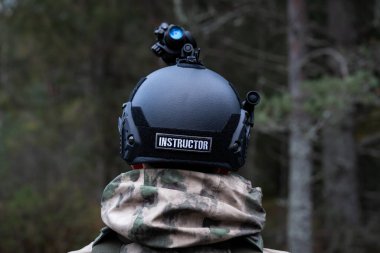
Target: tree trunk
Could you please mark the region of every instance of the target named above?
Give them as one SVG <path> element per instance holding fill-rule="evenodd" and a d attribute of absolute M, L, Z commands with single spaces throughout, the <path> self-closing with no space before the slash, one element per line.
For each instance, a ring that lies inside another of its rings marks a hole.
<path fill-rule="evenodd" d="M 332 116 L 322 130 L 322 144 L 323 152 L 322 157 L 325 209 L 325 216 L 324 230 L 328 231 L 326 245 L 327 243 L 327 252 L 343 252 L 347 253 L 352 252 L 358 253 L 360 250 L 357 245 L 358 240 L 353 237 L 360 225 L 360 211 L 357 185 L 356 166 L 357 160 L 355 147 L 354 132 L 353 105 L 346 102 L 345 109 L 334 109 Z M 355 16 L 354 9 L 352 5 L 352 1 L 342 0 L 332 0 L 327 3 L 328 23 L 328 30 L 331 38 L 337 46 L 346 51 L 352 46 L 357 36 L 357 32 L 354 26 Z M 338 95 L 337 99 L 350 100 Z"/>
<path fill-rule="evenodd" d="M 354 126 L 352 110 L 348 110 L 345 112 L 339 112 L 335 113 L 333 119 L 324 127 L 322 132 L 323 154 L 323 167 L 325 206 L 325 229 L 328 233 L 327 252 L 333 252 L 356 253 L 361 251 L 353 245 L 356 241 L 354 237 L 355 231 L 360 222 L 360 212 L 357 191 L 356 160 L 355 141 L 353 135 Z"/>
<path fill-rule="evenodd" d="M 356 40 L 357 36 L 357 32 L 354 26 L 355 20 L 355 15 L 353 15 L 354 8 L 351 1 L 345 0 L 327 0 L 328 25 L 328 31 L 329 37 L 335 41 L 339 46 L 344 45 L 350 45 Z"/>
<path fill-rule="evenodd" d="M 290 160 L 289 191 L 288 222 L 287 228 L 288 234 L 288 244 L 289 248 L 292 253 L 312 253 L 312 228 L 311 224 L 312 218 L 311 179 L 312 164 L 311 159 L 312 146 L 311 139 L 307 134 L 310 127 L 310 119 L 304 109 L 304 103 L 306 95 L 301 87 L 303 78 L 301 61 L 305 54 L 305 40 L 306 34 L 305 30 L 306 16 L 305 2 L 302 0 L 288 0 L 288 52 L 289 56 L 288 71 L 288 83 L 292 100 L 292 112 L 290 118 L 290 138 L 289 142 Z"/>

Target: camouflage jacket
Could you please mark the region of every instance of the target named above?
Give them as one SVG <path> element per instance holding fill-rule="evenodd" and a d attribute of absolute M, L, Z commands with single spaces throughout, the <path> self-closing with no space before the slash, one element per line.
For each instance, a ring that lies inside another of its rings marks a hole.
<path fill-rule="evenodd" d="M 250 182 L 239 175 L 233 174 L 224 175 L 216 174 L 208 174 L 194 171 L 171 169 L 145 169 L 143 170 L 133 170 L 118 176 L 105 188 L 102 198 L 101 209 L 102 219 L 105 224 L 121 238 L 119 248 L 121 253 L 164 252 L 233 252 L 229 248 L 242 238 L 248 238 L 250 244 L 254 246 L 250 252 L 263 252 L 261 233 L 265 220 L 265 212 L 261 204 L 262 193 L 260 188 L 251 186 Z M 92 244 L 75 253 L 91 252 Z"/>

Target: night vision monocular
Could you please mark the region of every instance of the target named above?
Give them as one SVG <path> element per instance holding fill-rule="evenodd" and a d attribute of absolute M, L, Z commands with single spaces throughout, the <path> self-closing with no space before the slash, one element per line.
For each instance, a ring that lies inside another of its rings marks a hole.
<path fill-rule="evenodd" d="M 169 25 L 164 22 L 159 27 L 155 29 L 154 33 L 157 39 L 155 43 L 151 48 L 154 54 L 159 57 L 168 65 L 175 65 L 177 62 L 177 60 L 181 60 L 200 64 L 199 63 L 199 55 L 200 51 L 195 40 L 192 36 L 190 32 L 179 26 L 173 24 Z"/>

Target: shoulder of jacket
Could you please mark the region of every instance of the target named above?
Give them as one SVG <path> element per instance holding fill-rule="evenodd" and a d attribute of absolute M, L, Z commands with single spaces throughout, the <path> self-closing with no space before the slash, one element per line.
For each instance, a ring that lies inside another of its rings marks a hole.
<path fill-rule="evenodd" d="M 113 253 L 119 253 L 121 248 L 123 244 L 129 243 L 128 239 L 122 238 L 116 232 L 111 229 L 107 227 L 103 227 L 105 228 L 102 228 L 99 236 L 95 239 L 93 244 L 92 247 L 92 253 L 102 253 L 106 252 Z"/>

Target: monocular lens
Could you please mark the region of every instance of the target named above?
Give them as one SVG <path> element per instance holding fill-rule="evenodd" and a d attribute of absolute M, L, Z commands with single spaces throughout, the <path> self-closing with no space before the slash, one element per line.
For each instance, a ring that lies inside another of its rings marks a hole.
<path fill-rule="evenodd" d="M 177 40 L 181 39 L 183 37 L 184 33 L 183 29 L 177 26 L 172 26 L 174 27 L 171 27 L 169 31 L 169 35 L 172 39 Z"/>

